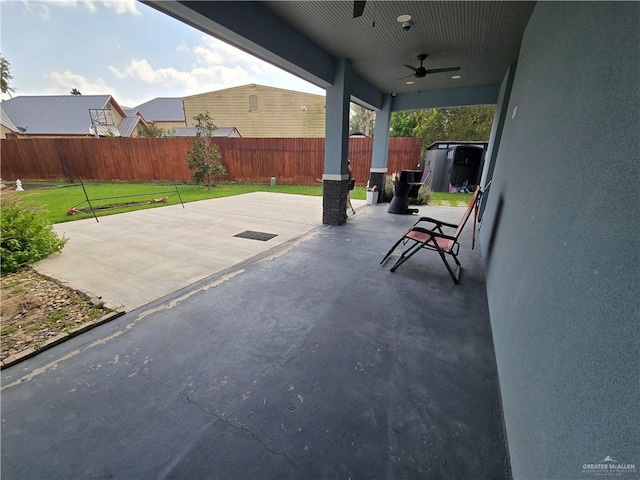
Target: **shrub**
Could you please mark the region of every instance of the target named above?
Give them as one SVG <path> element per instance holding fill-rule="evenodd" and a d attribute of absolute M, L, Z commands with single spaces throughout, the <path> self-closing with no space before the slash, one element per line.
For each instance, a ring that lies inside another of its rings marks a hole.
<path fill-rule="evenodd" d="M 398 173 L 394 172 L 393 174 L 386 176 L 383 194 L 383 201 L 388 202 L 392 200 L 394 193 L 394 180 L 398 177 Z"/>
<path fill-rule="evenodd" d="M 23 267 L 62 250 L 68 239 L 59 237 L 53 229 L 52 224 L 32 207 L 26 206 L 20 202 L 13 193 L 2 194 L 2 210 L 0 220 L 0 241 L 1 273 L 15 272 Z"/>
<path fill-rule="evenodd" d="M 409 198 L 409 203 L 416 205 L 426 205 L 430 202 L 431 196 L 431 192 L 430 188 L 422 185 L 418 191 L 418 194 L 416 198 Z"/>
<path fill-rule="evenodd" d="M 386 177 L 383 195 L 383 201 L 389 202 L 393 199 L 394 191 L 394 181 L 400 176 L 396 171 L 392 174 L 386 176 Z M 408 199 L 408 204 L 421 205 L 427 205 L 430 201 L 432 192 L 429 188 L 425 186 L 421 186 L 418 192 L 417 197 Z"/>

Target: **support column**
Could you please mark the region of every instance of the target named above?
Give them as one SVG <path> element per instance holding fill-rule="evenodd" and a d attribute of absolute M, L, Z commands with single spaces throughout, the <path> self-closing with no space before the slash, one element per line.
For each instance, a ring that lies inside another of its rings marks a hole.
<path fill-rule="evenodd" d="M 325 158 L 323 180 L 323 224 L 340 225 L 346 223 L 347 215 L 348 174 L 347 169 L 350 100 L 349 85 L 352 68 L 349 60 L 342 58 L 337 60 L 335 80 L 333 84 L 326 89 Z"/>
<path fill-rule="evenodd" d="M 372 165 L 370 171 L 369 186 L 375 185 L 379 193 L 378 198 L 378 203 L 382 202 L 384 188 L 386 180 L 388 153 L 389 134 L 391 115 L 391 103 L 392 99 L 391 95 L 387 94 L 382 97 L 382 109 L 376 112 L 376 118 L 374 136 L 372 160 Z"/>

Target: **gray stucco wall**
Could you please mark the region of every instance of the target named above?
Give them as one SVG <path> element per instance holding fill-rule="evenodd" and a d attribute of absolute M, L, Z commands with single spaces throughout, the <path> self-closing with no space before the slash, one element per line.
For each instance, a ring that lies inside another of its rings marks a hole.
<path fill-rule="evenodd" d="M 619 479 L 637 478 L 640 471 L 639 409 L 640 251 L 640 201 L 640 120 L 640 38 L 639 33 L 640 3 L 636 2 L 538 2 L 524 37 L 481 233 L 491 318 L 514 479 L 601 479 L 583 471 L 583 465 L 597 463 L 609 456 L 620 463 L 636 465 L 635 474 L 625 473 Z"/>

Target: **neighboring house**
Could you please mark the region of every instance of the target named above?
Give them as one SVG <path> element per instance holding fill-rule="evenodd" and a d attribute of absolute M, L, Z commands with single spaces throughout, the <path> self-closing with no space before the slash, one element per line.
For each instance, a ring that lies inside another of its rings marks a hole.
<path fill-rule="evenodd" d="M 140 112 L 146 121 L 150 122 L 166 131 L 173 127 L 182 127 L 187 126 L 183 104 L 181 98 L 165 97 L 159 97 L 134 107 L 134 110 Z"/>
<path fill-rule="evenodd" d="M 250 84 L 248 85 L 215 91 L 182 98 L 187 125 L 194 125 L 193 117 L 200 113 L 210 112 L 215 124 L 234 125 L 246 137 L 325 137 L 325 97 L 323 96 L 258 85 Z"/>
<path fill-rule="evenodd" d="M 86 137 L 95 136 L 96 128 L 99 136 L 112 136 L 133 137 L 137 136 L 137 125 L 146 121 L 139 115 L 128 116 L 124 109 L 109 95 L 60 95 L 58 96 L 20 96 L 2 102 L 2 110 L 22 134 L 18 138 L 43 137 Z"/>
<path fill-rule="evenodd" d="M 13 122 L 9 116 L 5 112 L 1 105 L 0 108 L 0 138 L 16 138 L 20 133 L 19 129 Z"/>
<path fill-rule="evenodd" d="M 242 136 L 239 132 L 235 127 L 217 127 L 212 136 L 215 137 L 229 137 L 238 138 Z M 196 129 L 195 125 L 190 127 L 175 127 L 175 137 L 196 137 Z"/>

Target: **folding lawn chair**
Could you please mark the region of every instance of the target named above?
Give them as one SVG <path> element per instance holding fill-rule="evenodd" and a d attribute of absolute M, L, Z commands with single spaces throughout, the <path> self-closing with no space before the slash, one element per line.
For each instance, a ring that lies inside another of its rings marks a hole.
<path fill-rule="evenodd" d="M 356 212 L 353 206 L 351 202 L 350 193 L 355 187 L 355 179 L 351 178 L 350 177 L 349 182 L 347 197 L 347 203 L 353 214 L 354 216 Z"/>
<path fill-rule="evenodd" d="M 478 201 L 483 193 L 478 185 L 461 220 L 457 225 L 426 217 L 422 217 L 395 243 L 379 264 L 383 264 L 399 245 L 410 243 L 409 247 L 402 253 L 390 270 L 394 272 L 398 267 L 423 248 L 435 251 L 440 255 L 455 284 L 459 284 L 461 265 L 457 258 L 459 247 L 458 239 L 472 211 L 476 208 L 476 215 L 474 215 L 474 245 L 475 243 L 475 223 Z M 455 273 L 445 255 L 450 255 L 456 264 Z M 455 229 L 455 232 L 451 235 L 445 233 L 442 228 Z M 434 224 L 429 228 L 427 224 Z"/>

